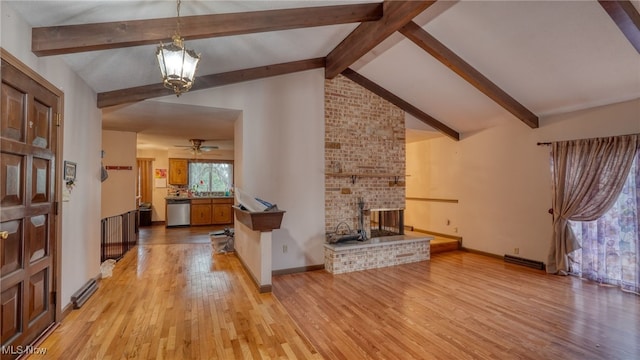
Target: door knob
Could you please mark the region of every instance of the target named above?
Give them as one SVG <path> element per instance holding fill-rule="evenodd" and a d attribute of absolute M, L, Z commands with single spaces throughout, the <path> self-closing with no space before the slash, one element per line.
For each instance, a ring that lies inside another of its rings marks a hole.
<path fill-rule="evenodd" d="M 0 238 L 3 239 L 3 240 L 8 238 L 9 234 L 9 232 L 7 231 L 0 231 Z"/>

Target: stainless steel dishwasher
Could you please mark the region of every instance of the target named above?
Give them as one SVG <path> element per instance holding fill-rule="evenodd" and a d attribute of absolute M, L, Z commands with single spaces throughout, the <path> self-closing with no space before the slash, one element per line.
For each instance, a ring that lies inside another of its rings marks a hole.
<path fill-rule="evenodd" d="M 186 226 L 190 225 L 190 199 L 167 199 L 167 214 L 166 225 L 167 227 L 174 226 Z"/>

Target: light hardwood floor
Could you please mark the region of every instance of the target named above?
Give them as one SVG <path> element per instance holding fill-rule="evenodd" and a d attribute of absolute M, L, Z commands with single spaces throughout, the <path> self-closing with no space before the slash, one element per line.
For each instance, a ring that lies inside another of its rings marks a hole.
<path fill-rule="evenodd" d="M 279 276 L 274 279 L 274 292 L 315 347 L 326 359 L 640 359 L 640 297 L 609 287 L 604 287 L 572 277 L 548 275 L 541 271 L 504 263 L 500 259 L 459 251 L 434 254 L 430 261 L 334 276 L 323 271 Z"/>
<path fill-rule="evenodd" d="M 208 238 L 209 228 L 166 229 L 154 227 L 154 232 L 182 241 L 158 239 L 154 242 L 147 237 L 146 242 L 154 245 L 140 245 L 130 250 L 116 266 L 112 277 L 102 280 L 98 290 L 81 309 L 72 311 L 61 324 L 39 347 L 47 350 L 46 356 L 34 355 L 29 359 L 296 359 L 320 359 L 321 357 L 300 332 L 279 302 L 270 294 L 259 294 L 237 258 L 232 254 L 214 254 Z M 204 236 L 206 243 L 201 243 Z"/>
<path fill-rule="evenodd" d="M 47 349 L 47 356 L 32 356 L 31 359 L 321 359 L 542 359 L 640 359 L 640 297 L 570 277 L 553 276 L 484 256 L 458 251 L 433 255 L 432 261 L 334 276 L 323 271 L 276 276 L 273 280 L 274 294 L 259 294 L 234 254 L 213 254 L 211 245 L 200 240 L 209 233 L 207 229 L 167 231 L 157 228 L 156 235 L 180 238 L 182 242 L 146 239 L 145 244 L 132 249 L 116 266 L 113 277 L 103 280 L 98 291 L 81 309 L 72 311 L 53 334 L 38 346 Z"/>

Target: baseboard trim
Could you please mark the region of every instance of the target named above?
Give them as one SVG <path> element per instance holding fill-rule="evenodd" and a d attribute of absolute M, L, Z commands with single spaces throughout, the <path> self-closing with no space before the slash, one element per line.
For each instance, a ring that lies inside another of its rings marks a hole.
<path fill-rule="evenodd" d="M 478 250 L 468 248 L 464 247 L 461 247 L 460 250 L 475 254 L 486 256 L 498 259 L 503 260 L 503 255 L 500 255 L 486 252 Z"/>
<path fill-rule="evenodd" d="M 300 267 L 284 269 L 276 270 L 272 271 L 271 276 L 283 275 L 310 271 L 323 270 L 324 268 L 324 264 L 318 264 L 320 265 L 315 265 Z M 272 292 L 272 285 L 261 285 L 255 276 L 250 270 L 240 255 L 236 252 L 233 252 L 239 260 L 243 267 L 245 271 L 249 276 L 260 293 L 265 293 Z"/>
<path fill-rule="evenodd" d="M 292 268 L 276 270 L 272 271 L 272 276 L 285 275 L 289 274 L 306 272 L 311 271 L 324 270 L 324 264 L 317 264 L 319 265 L 315 265 L 300 267 Z"/>
<path fill-rule="evenodd" d="M 416 228 L 414 228 L 413 231 L 441 237 L 457 240 L 457 241 L 462 242 L 463 238 L 459 236 L 457 236 L 441 233 L 435 232 L 433 231 Z"/>
<path fill-rule="evenodd" d="M 69 303 L 62 309 L 60 322 L 64 320 L 73 310 L 73 303 Z"/>
<path fill-rule="evenodd" d="M 249 276 L 260 293 L 267 293 L 272 291 L 272 286 L 271 284 L 267 285 L 261 285 L 257 278 L 256 278 L 237 251 L 234 252 L 235 255 L 239 260 L 243 267 L 245 271 Z"/>

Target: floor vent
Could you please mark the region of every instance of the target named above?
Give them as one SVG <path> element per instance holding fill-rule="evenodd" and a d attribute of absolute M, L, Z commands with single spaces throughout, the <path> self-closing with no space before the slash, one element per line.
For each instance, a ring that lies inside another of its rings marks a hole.
<path fill-rule="evenodd" d="M 81 288 L 77 292 L 72 295 L 71 299 L 74 309 L 79 309 L 89 298 L 97 289 L 97 283 L 95 279 L 93 279 L 88 282 Z"/>
<path fill-rule="evenodd" d="M 511 255 L 504 255 L 504 260 L 505 262 L 524 266 L 532 268 L 541 270 L 545 270 L 545 265 L 543 262 L 531 260 L 513 256 Z"/>

